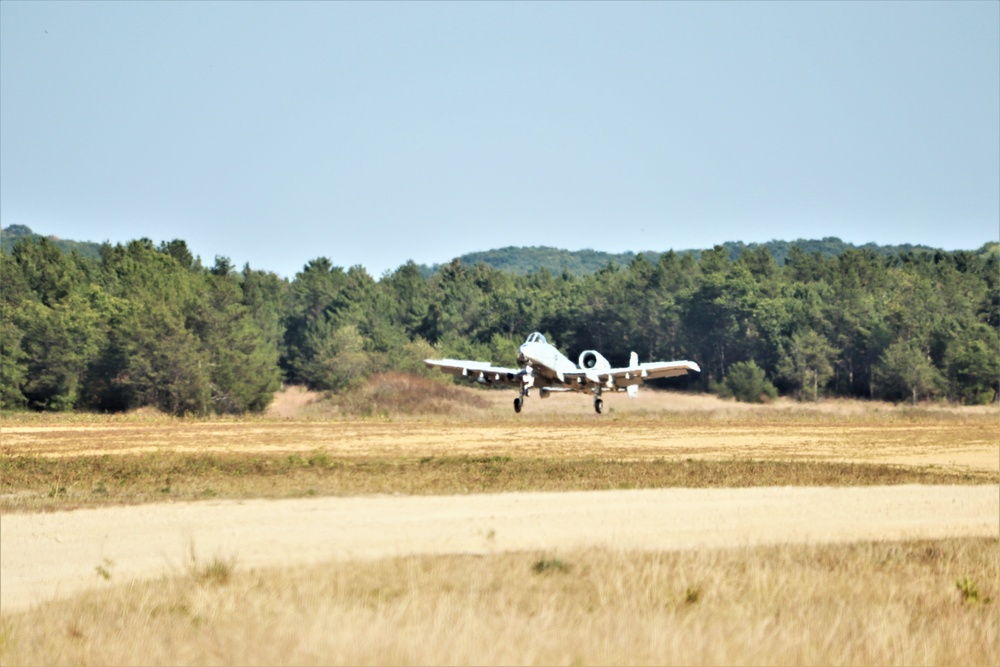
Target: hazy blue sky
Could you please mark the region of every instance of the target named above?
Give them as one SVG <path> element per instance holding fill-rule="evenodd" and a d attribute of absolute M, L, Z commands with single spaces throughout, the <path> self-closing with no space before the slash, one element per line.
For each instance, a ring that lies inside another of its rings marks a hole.
<path fill-rule="evenodd" d="M 957 250 L 1000 239 L 1000 2 L 656 3 L 258 3 L 18 2 L 0 2 L 0 223 L 79 240 L 184 239 L 207 264 L 218 254 L 290 277 L 318 255 L 345 267 L 361 263 L 376 277 L 408 260 L 440 263 L 465 252 L 509 245 L 545 245 L 613 251 L 701 248 L 729 240 L 755 241 L 836 236 L 855 243 L 919 243 Z"/>

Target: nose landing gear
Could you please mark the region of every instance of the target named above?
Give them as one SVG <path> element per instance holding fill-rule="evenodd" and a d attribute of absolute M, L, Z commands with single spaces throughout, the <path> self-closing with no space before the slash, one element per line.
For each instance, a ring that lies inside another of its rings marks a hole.
<path fill-rule="evenodd" d="M 520 390 L 520 396 L 515 398 L 513 402 L 515 413 L 520 413 L 523 406 L 525 397 L 529 396 L 531 387 L 534 386 L 534 378 L 532 374 L 531 366 L 527 366 L 522 382 Z"/>

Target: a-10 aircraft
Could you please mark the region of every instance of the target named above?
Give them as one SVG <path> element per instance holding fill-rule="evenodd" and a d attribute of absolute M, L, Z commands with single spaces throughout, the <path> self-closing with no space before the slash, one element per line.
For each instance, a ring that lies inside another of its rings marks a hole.
<path fill-rule="evenodd" d="M 439 368 L 445 372 L 485 384 L 502 382 L 520 386 L 520 394 L 514 401 L 514 410 L 519 413 L 532 388 L 537 388 L 541 398 L 547 398 L 551 392 L 592 392 L 594 396 L 594 409 L 599 414 L 603 411 L 602 391 L 627 391 L 630 398 L 636 397 L 639 384 L 645 380 L 686 375 L 689 371 L 700 372 L 698 364 L 691 361 L 651 362 L 639 363 L 637 354 L 632 351 L 628 368 L 614 368 L 598 351 L 588 350 L 581 353 L 577 366 L 548 342 L 540 332 L 533 332 L 518 349 L 517 361 L 521 368 L 496 367 L 487 362 L 449 359 L 425 360 L 426 366 Z"/>

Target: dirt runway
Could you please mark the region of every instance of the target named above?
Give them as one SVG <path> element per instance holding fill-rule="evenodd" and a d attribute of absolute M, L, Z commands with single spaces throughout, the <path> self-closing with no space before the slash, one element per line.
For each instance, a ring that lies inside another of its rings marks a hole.
<path fill-rule="evenodd" d="M 747 546 L 763 544 L 998 535 L 1000 531 L 1000 486 L 912 486 L 824 488 L 668 489 L 557 493 L 515 493 L 436 497 L 390 496 L 180 503 L 2 516 L 0 523 L 0 611 L 9 612 L 89 588 L 182 571 L 191 564 L 192 553 L 203 563 L 216 557 L 235 558 L 239 567 L 288 566 L 337 559 L 373 558 L 415 554 L 472 553 L 534 549 L 552 553 L 584 546 L 624 549 L 686 549 Z"/>

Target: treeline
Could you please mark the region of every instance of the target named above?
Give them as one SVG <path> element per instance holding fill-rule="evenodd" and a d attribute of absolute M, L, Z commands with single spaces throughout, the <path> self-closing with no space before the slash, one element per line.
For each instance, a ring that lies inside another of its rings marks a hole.
<path fill-rule="evenodd" d="M 612 253 L 588 249 L 571 251 L 559 248 L 542 246 L 522 247 L 509 246 L 503 248 L 466 253 L 457 258 L 462 264 L 472 266 L 482 263 L 499 270 L 524 275 L 546 269 L 557 275 L 565 271 L 581 276 L 593 273 L 604 268 L 611 262 L 625 267 L 633 262 L 639 253 L 633 252 Z M 935 253 L 937 249 L 922 245 L 903 244 L 895 245 L 881 245 L 870 243 L 859 246 L 833 236 L 820 239 L 800 239 L 793 241 L 774 240 L 763 243 L 745 243 L 738 241 L 728 241 L 721 244 L 731 260 L 736 260 L 745 252 L 766 249 L 779 265 L 785 265 L 793 246 L 808 254 L 816 253 L 826 258 L 838 256 L 849 250 L 864 250 L 883 256 L 917 253 Z M 18 241 L 43 238 L 24 225 L 12 225 L 0 229 L 0 250 L 10 253 Z M 85 257 L 99 259 L 101 243 L 69 240 L 47 237 L 65 252 L 77 252 Z M 422 277 L 428 278 L 438 271 L 442 265 L 421 265 L 419 266 Z M 658 263 L 661 253 L 653 250 L 641 252 L 649 262 Z M 700 260 L 702 249 L 677 250 L 678 255 L 690 255 Z M 983 254 L 994 243 L 984 245 L 978 252 Z"/>
<path fill-rule="evenodd" d="M 540 271 L 524 275 L 453 261 L 427 278 L 412 261 L 376 281 L 361 266 L 344 270 L 323 257 L 310 262 L 291 280 L 245 266 L 239 271 L 224 257 L 203 268 L 181 240 L 155 245 L 147 239 L 101 248 L 97 260 L 62 252 L 48 239 L 31 237 L 0 254 L 0 398 L 3 408 L 121 410 L 150 405 L 174 414 L 237 413 L 262 410 L 282 381 L 321 390 L 346 391 L 373 373 L 389 370 L 423 372 L 422 358 L 437 356 L 482 359 L 513 366 L 516 349 L 529 331 L 541 330 L 573 359 L 584 349 L 599 349 L 615 364 L 625 364 L 632 349 L 644 360 L 692 359 L 704 369 L 690 386 L 730 393 L 748 400 L 776 391 L 809 400 L 828 395 L 904 400 L 940 398 L 971 404 L 994 401 L 1000 388 L 1000 260 L 996 252 L 923 252 L 881 256 L 870 250 L 850 250 L 832 258 L 793 247 L 782 266 L 765 247 L 745 248 L 735 260 L 722 245 L 695 256 L 664 253 L 654 263 L 639 255 L 627 267 L 610 264 L 588 276 Z"/>
<path fill-rule="evenodd" d="M 0 228 L 0 250 L 10 253 L 18 242 L 41 237 L 25 225 L 11 225 L 5 228 Z M 60 239 L 53 237 L 48 237 L 57 247 L 66 252 L 76 252 L 85 257 L 96 259 L 100 257 L 100 244 L 91 242 Z"/>
<path fill-rule="evenodd" d="M 605 267 L 611 262 L 625 267 L 633 262 L 639 253 L 632 252 L 610 253 L 588 249 L 573 251 L 545 246 L 527 247 L 510 247 L 467 253 L 458 258 L 463 264 L 472 265 L 484 263 L 495 269 L 525 275 L 544 269 L 557 274 L 565 271 L 580 276 L 593 273 Z M 721 246 L 733 261 L 746 252 L 754 252 L 763 248 L 768 251 L 779 265 L 784 265 L 789 257 L 793 246 L 808 254 L 816 253 L 826 258 L 838 256 L 849 250 L 864 250 L 883 256 L 928 252 L 932 253 L 937 250 L 928 246 L 907 244 L 897 245 L 878 245 L 873 243 L 857 246 L 835 237 L 827 237 L 822 239 L 787 241 L 774 240 L 764 243 L 724 242 Z M 661 253 L 652 251 L 641 252 L 649 262 L 658 263 Z M 421 265 L 421 274 L 429 278 L 440 266 Z M 698 260 L 703 251 L 698 249 L 676 251 L 680 255 L 691 255 Z"/>

